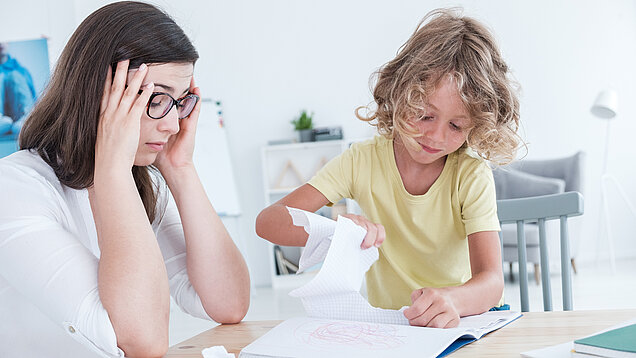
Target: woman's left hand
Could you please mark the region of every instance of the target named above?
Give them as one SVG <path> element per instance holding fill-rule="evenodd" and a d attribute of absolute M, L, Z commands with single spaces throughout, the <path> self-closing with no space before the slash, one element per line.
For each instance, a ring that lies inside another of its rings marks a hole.
<path fill-rule="evenodd" d="M 163 151 L 159 153 L 154 164 L 162 174 L 166 175 L 166 171 L 176 170 L 193 166 L 193 156 L 196 130 L 201 106 L 201 100 L 199 100 L 190 115 L 179 122 L 180 129 L 178 133 L 170 137 Z M 199 87 L 195 87 L 194 76 L 190 84 L 190 92 L 200 97 L 201 96 Z"/>
<path fill-rule="evenodd" d="M 409 320 L 410 325 L 415 326 L 420 326 L 438 328 L 449 328 L 456 327 L 459 323 L 460 316 L 451 298 L 443 288 L 421 288 L 413 291 L 411 295 L 412 305 L 403 312 L 405 317 Z"/>

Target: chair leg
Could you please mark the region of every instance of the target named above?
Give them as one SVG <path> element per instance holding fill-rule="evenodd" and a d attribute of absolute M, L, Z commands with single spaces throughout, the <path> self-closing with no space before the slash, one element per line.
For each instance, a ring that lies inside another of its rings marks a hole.
<path fill-rule="evenodd" d="M 538 263 L 535 263 L 534 266 L 534 271 L 535 281 L 538 286 L 540 283 L 540 267 Z"/>
<path fill-rule="evenodd" d="M 577 274 L 577 270 L 575 262 L 575 259 L 574 258 L 570 258 L 572 259 L 570 260 L 571 264 L 574 274 Z"/>
<path fill-rule="evenodd" d="M 511 282 L 515 281 L 514 280 L 513 267 L 513 262 L 509 262 L 509 277 Z"/>

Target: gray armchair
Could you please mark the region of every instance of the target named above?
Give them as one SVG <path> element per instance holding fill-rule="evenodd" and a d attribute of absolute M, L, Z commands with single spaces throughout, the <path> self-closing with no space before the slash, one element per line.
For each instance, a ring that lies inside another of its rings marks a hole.
<path fill-rule="evenodd" d="M 583 169 L 585 153 L 579 152 L 571 156 L 562 158 L 546 160 L 524 160 L 513 163 L 504 167 L 496 168 L 493 172 L 498 200 L 532 197 L 574 191 L 583 194 Z M 539 268 L 540 263 L 539 242 L 539 227 L 532 222 L 524 225 L 526 239 L 527 261 L 534 264 L 534 274 L 537 285 L 540 281 Z M 513 277 L 512 266 L 514 262 L 518 262 L 518 255 L 516 229 L 514 224 L 504 224 L 502 228 L 503 250 L 503 261 L 510 264 L 510 276 Z M 554 236 L 558 236 L 558 227 L 548 227 L 548 240 L 554 240 Z M 571 240 L 576 240 L 577 228 L 573 226 Z M 570 260 L 574 273 L 577 273 L 573 254 Z M 574 226 L 578 223 L 573 222 Z"/>

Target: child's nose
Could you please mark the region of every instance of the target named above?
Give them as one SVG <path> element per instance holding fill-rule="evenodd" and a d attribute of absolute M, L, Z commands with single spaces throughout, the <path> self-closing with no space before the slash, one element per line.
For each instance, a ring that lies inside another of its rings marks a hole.
<path fill-rule="evenodd" d="M 440 121 L 433 121 L 435 122 L 429 124 L 431 125 L 426 128 L 425 134 L 428 138 L 436 142 L 436 143 L 440 143 L 444 141 L 445 135 L 445 128 L 442 122 Z"/>

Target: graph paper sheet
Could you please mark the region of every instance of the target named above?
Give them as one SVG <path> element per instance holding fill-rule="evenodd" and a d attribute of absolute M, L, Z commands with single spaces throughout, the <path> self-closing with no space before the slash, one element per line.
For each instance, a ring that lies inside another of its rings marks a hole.
<path fill-rule="evenodd" d="M 378 249 L 374 247 L 363 250 L 360 247 L 366 231 L 351 220 L 341 216 L 335 221 L 320 216 L 316 214 L 293 208 L 287 208 L 292 217 L 294 225 L 303 227 L 309 235 L 308 241 L 301 257 L 299 272 L 323 261 L 322 267 L 314 279 L 305 285 L 291 292 L 291 296 L 301 298 L 308 316 L 316 318 L 346 320 L 389 324 L 408 325 L 408 320 L 403 316 L 402 310 L 391 310 L 372 307 L 359 291 L 362 284 L 365 273 L 378 258 Z"/>

